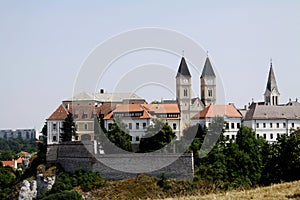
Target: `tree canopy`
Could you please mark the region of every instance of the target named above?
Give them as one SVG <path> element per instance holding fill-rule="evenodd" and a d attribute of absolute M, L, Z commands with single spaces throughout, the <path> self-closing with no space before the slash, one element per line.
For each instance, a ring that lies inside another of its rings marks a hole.
<path fill-rule="evenodd" d="M 60 136 L 60 140 L 63 142 L 70 141 L 72 141 L 72 137 L 76 137 L 77 136 L 75 124 L 72 113 L 69 112 L 66 118 L 63 122 L 62 129 L 61 127 L 62 132 Z"/>
<path fill-rule="evenodd" d="M 164 147 L 170 143 L 176 136 L 172 129 L 168 124 L 168 123 L 158 119 L 153 119 L 153 124 L 147 127 L 146 134 L 143 138 L 142 137 L 140 142 L 139 147 L 140 152 L 150 152 L 162 149 Z M 167 150 L 170 151 L 170 149 Z"/>

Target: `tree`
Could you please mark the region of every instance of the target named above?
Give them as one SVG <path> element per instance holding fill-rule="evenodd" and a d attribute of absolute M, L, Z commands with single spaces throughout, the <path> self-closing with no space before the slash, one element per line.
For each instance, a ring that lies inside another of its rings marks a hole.
<path fill-rule="evenodd" d="M 270 151 L 268 160 L 266 161 L 264 173 L 268 176 L 263 179 L 265 184 L 274 183 L 284 181 L 292 181 L 300 179 L 299 170 L 300 172 L 300 130 L 294 130 L 289 136 L 284 134 L 278 138 L 276 142 L 270 146 Z"/>
<path fill-rule="evenodd" d="M 47 124 L 46 121 L 43 127 L 41 132 L 42 134 L 42 135 L 38 144 L 38 154 L 37 154 L 39 158 L 40 158 L 42 162 L 45 162 L 46 158 L 47 148 Z"/>
<path fill-rule="evenodd" d="M 126 124 L 122 122 L 121 118 L 116 117 L 115 119 L 114 117 L 114 122 L 111 126 L 109 131 L 106 134 L 109 140 L 117 146 L 122 149 L 126 151 L 132 151 L 131 140 L 130 134 Z"/>
<path fill-rule="evenodd" d="M 164 147 L 172 141 L 176 136 L 172 129 L 167 123 L 162 121 L 158 119 L 153 119 L 153 124 L 148 127 L 146 131 L 146 135 L 142 138 L 140 142 L 139 147 L 140 152 L 150 152 L 162 149 Z"/>
<path fill-rule="evenodd" d="M 62 132 L 60 136 L 61 141 L 63 142 L 68 141 L 72 141 L 72 137 L 76 137 L 77 136 L 75 124 L 72 113 L 69 112 L 65 120 L 64 120 L 62 128 L 61 127 Z"/>

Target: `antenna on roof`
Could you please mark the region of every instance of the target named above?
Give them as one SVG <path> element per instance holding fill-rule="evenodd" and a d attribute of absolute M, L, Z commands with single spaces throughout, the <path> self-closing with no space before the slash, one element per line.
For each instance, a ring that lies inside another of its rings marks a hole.
<path fill-rule="evenodd" d="M 208 57 L 209 51 L 207 49 L 206 54 L 207 58 Z"/>
<path fill-rule="evenodd" d="M 182 57 L 184 57 L 184 50 L 182 50 Z"/>

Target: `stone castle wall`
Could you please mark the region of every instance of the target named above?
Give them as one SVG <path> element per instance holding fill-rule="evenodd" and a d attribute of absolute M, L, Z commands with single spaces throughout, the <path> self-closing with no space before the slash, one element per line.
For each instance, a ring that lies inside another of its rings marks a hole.
<path fill-rule="evenodd" d="M 94 143 L 89 141 L 81 142 L 70 142 L 57 145 L 48 145 L 47 160 L 49 162 L 54 162 L 58 163 L 68 172 L 74 172 L 81 169 L 87 171 L 94 171 L 99 173 L 103 178 L 111 180 L 118 180 L 133 177 L 141 173 L 153 176 L 159 177 L 164 173 L 168 178 L 172 178 L 180 180 L 187 179 L 193 179 L 194 170 L 193 165 L 193 156 L 191 153 L 179 154 L 160 154 L 150 153 L 144 154 L 140 153 L 106 154 L 94 154 Z"/>

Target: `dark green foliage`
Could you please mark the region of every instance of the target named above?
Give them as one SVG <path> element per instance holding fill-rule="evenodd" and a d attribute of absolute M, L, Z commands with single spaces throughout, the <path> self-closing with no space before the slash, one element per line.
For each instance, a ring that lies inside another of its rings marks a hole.
<path fill-rule="evenodd" d="M 105 185 L 105 181 L 103 180 L 102 179 L 100 175 L 94 172 L 90 172 L 78 171 L 74 174 L 62 172 L 58 174 L 57 178 L 54 185 L 49 193 L 51 194 L 58 193 L 64 191 L 73 189 L 75 187 L 80 186 L 81 189 L 86 192 L 91 190 L 95 188 L 98 188 Z"/>
<path fill-rule="evenodd" d="M 14 159 L 18 156 L 15 155 L 17 154 L 21 151 L 25 151 L 31 153 L 36 152 L 37 150 L 37 145 L 36 140 L 24 140 L 21 138 L 13 139 L 15 138 L 4 139 L 0 138 L 0 160 L 9 160 Z"/>
<path fill-rule="evenodd" d="M 60 136 L 60 140 L 63 142 L 68 141 L 72 141 L 72 137 L 76 137 L 76 135 L 77 137 L 75 124 L 72 113 L 69 112 L 66 118 L 63 123 L 63 125 L 61 129 L 62 130 L 62 134 Z"/>
<path fill-rule="evenodd" d="M 114 118 L 114 122 L 111 126 L 110 130 L 106 133 L 107 138 L 118 147 L 126 151 L 127 151 L 131 152 L 132 150 L 131 141 L 129 131 L 126 124 L 122 122 L 123 121 L 119 118 Z"/>
<path fill-rule="evenodd" d="M 176 136 L 172 129 L 167 123 L 157 119 L 154 119 L 153 122 L 154 124 L 149 126 L 146 131 L 146 133 L 145 137 L 141 138 L 140 145 L 139 143 L 139 148 L 140 152 L 150 152 L 162 149 L 164 147 L 170 143 Z M 166 149 L 167 151 L 171 151 L 171 149 Z"/>
<path fill-rule="evenodd" d="M 264 171 L 263 182 L 265 184 L 275 183 L 283 181 L 289 181 L 300 180 L 300 149 L 300 129 L 290 134 L 290 136 L 284 135 L 280 136 L 274 144 L 269 147 L 269 152 L 268 156 L 266 160 Z"/>
<path fill-rule="evenodd" d="M 12 194 L 13 190 L 13 186 L 14 186 L 17 179 L 17 176 L 12 168 L 8 167 L 2 167 L 1 165 L 0 170 L 0 199 L 8 199 L 11 192 Z"/>
<path fill-rule="evenodd" d="M 163 188 L 164 191 L 166 191 L 170 189 L 171 189 L 171 185 L 170 182 L 165 174 L 162 174 L 160 178 L 157 183 L 158 186 L 162 188 Z"/>
<path fill-rule="evenodd" d="M 42 162 L 45 162 L 46 161 L 47 145 L 47 123 L 45 123 L 43 127 L 41 132 L 42 134 L 42 135 L 38 144 L 38 154 L 37 154 L 39 158 L 40 158 Z"/>
<path fill-rule="evenodd" d="M 81 194 L 74 190 L 70 190 L 72 191 L 62 191 L 54 194 L 50 194 L 50 195 L 43 198 L 40 199 L 42 200 L 64 200 L 68 199 L 77 200 L 81 200 L 83 199 Z"/>

